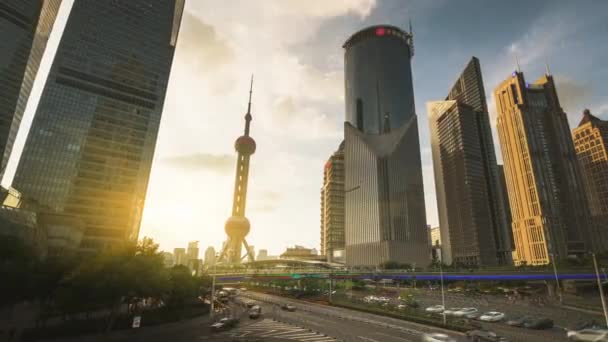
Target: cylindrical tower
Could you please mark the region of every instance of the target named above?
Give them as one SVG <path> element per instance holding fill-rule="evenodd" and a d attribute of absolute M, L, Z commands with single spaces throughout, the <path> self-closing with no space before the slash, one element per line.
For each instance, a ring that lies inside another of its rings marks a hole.
<path fill-rule="evenodd" d="M 345 50 L 345 86 L 346 120 L 361 131 L 365 133 L 378 134 L 388 130 L 397 128 L 408 121 L 415 113 L 411 66 L 410 61 L 413 54 L 413 42 L 411 34 L 396 27 L 387 25 L 368 27 L 356 33 L 349 38 L 343 46 Z M 391 127 L 383 127 L 389 123 Z"/>

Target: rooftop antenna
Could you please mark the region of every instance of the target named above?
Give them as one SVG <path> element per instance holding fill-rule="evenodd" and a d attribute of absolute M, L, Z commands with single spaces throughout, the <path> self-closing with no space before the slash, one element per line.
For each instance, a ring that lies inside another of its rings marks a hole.
<path fill-rule="evenodd" d="M 411 18 L 410 16 L 409 21 L 409 33 L 410 39 L 409 37 L 410 53 L 410 58 L 414 56 L 414 47 L 413 32 L 413 28 Z"/>
<path fill-rule="evenodd" d="M 249 136 L 250 126 L 250 121 L 252 120 L 252 116 L 250 111 L 251 109 L 252 90 L 253 82 L 253 74 L 251 75 L 250 88 L 248 106 L 247 112 L 245 118 L 246 122 L 245 129 L 245 136 Z"/>
<path fill-rule="evenodd" d="M 521 70 L 519 60 L 517 55 L 515 55 L 516 63 L 517 67 L 517 71 L 520 72 L 521 72 Z"/>
<path fill-rule="evenodd" d="M 550 70 L 548 64 L 548 63 L 545 62 L 546 71 L 545 72 L 546 75 L 549 76 L 551 75 Z"/>

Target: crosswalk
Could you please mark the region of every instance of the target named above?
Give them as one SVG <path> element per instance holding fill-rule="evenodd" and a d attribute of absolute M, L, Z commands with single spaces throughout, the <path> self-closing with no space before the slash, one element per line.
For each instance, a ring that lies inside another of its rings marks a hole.
<path fill-rule="evenodd" d="M 336 339 L 311 330 L 299 327 L 270 319 L 264 319 L 255 323 L 240 327 L 232 331 L 225 333 L 234 338 L 263 337 L 271 339 L 307 342 L 333 342 L 337 341 Z"/>

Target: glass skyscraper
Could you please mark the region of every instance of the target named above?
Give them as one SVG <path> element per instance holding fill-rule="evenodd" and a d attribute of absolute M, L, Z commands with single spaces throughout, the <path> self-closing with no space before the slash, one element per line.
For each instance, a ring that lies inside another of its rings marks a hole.
<path fill-rule="evenodd" d="M 448 264 L 454 263 L 470 265 L 488 265 L 511 263 L 511 247 L 510 229 L 507 225 L 495 154 L 479 60 L 473 57 L 455 83 L 445 101 L 436 101 L 427 103 L 428 110 L 440 226 L 442 233 L 442 253 L 443 261 Z"/>
<path fill-rule="evenodd" d="M 52 28 L 62 0 L 0 0 L 0 141 L 0 180 L 5 171 L 29 96 Z"/>
<path fill-rule="evenodd" d="M 75 0 L 35 115 L 13 183 L 27 198 L 37 201 L 40 206 L 48 210 L 81 217 L 85 224 L 85 231 L 81 246 L 82 251 L 93 251 L 118 241 L 137 238 L 166 91 L 185 0 L 132 0 L 126 1 L 104 0 Z"/>
<path fill-rule="evenodd" d="M 344 161 L 345 177 L 345 232 L 346 264 L 354 266 L 375 266 L 389 261 L 422 265 L 427 265 L 430 260 L 430 249 L 426 221 L 417 120 L 415 111 L 411 67 L 410 62 L 413 55 L 412 34 L 393 26 L 382 25 L 370 27 L 356 33 L 344 43 L 345 55 L 345 91 L 346 111 Z"/>

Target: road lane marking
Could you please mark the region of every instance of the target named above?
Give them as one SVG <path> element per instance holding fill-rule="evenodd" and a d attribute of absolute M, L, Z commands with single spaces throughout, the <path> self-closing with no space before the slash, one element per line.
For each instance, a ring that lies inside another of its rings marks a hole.
<path fill-rule="evenodd" d="M 363 340 L 366 341 L 377 342 L 381 342 L 374 339 L 362 336 L 357 336 L 358 338 Z"/>
<path fill-rule="evenodd" d="M 375 332 L 374 334 L 380 335 L 388 337 L 395 339 L 404 340 L 402 341 L 407 341 L 411 342 L 412 340 L 404 338 L 397 336 L 395 336 L 387 334 L 380 332 Z"/>

